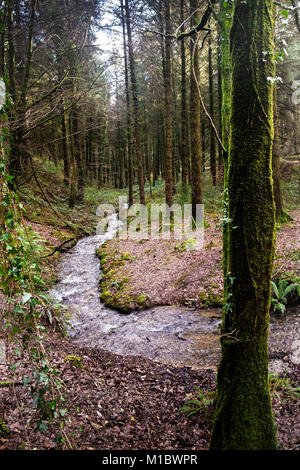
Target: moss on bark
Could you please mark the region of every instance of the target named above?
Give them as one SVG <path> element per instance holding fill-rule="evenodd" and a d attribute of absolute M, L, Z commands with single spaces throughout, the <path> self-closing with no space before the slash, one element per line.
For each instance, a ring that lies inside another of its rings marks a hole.
<path fill-rule="evenodd" d="M 232 86 L 231 119 L 231 130 L 228 167 L 228 208 L 229 212 L 228 239 L 228 260 L 225 276 L 226 293 L 221 334 L 222 355 L 218 373 L 218 395 L 215 419 L 211 442 L 211 449 L 258 450 L 276 448 L 276 434 L 272 413 L 268 382 L 268 333 L 270 298 L 270 283 L 274 250 L 275 210 L 272 186 L 271 164 L 273 131 L 273 92 L 270 78 L 274 75 L 272 0 L 255 0 L 248 2 L 237 0 L 231 32 Z"/>

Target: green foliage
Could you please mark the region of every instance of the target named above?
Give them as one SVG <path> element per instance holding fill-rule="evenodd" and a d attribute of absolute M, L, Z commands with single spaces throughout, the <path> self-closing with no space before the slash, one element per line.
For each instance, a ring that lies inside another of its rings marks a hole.
<path fill-rule="evenodd" d="M 37 412 L 37 429 L 45 431 L 48 423 L 56 423 L 60 430 L 60 434 L 65 436 L 65 440 L 69 442 L 64 432 L 64 428 L 67 410 L 64 405 L 63 384 L 59 376 L 58 368 L 52 367 L 44 346 L 44 338 L 47 330 L 43 324 L 43 308 L 45 304 L 41 296 L 37 293 L 43 284 L 38 260 L 42 252 L 39 248 L 37 236 L 23 224 L 23 207 L 12 187 L 12 177 L 6 172 L 4 143 L 6 136 L 1 141 L 0 179 L 0 290 L 8 299 L 7 307 L 3 314 L 4 332 L 10 348 L 13 343 L 15 347 L 15 354 L 7 354 L 11 361 L 9 365 L 13 376 L 20 364 L 17 359 L 21 352 L 18 348 L 22 347 L 24 356 L 27 362 L 21 365 L 30 372 L 23 376 L 23 386 L 29 386 L 33 397 L 33 407 Z"/>
<path fill-rule="evenodd" d="M 292 283 L 287 279 L 278 279 L 277 284 L 273 281 L 271 281 L 273 296 L 271 299 L 271 305 L 274 312 L 283 314 L 286 310 L 286 306 L 288 303 L 288 297 L 293 293 L 298 297 L 300 297 L 300 284 L 296 282 Z"/>
<path fill-rule="evenodd" d="M 210 288 L 208 287 L 206 291 L 207 292 L 200 292 L 199 294 L 199 298 L 204 305 L 205 307 L 209 307 L 216 308 L 223 307 L 223 300 L 221 296 L 212 292 Z"/>
<path fill-rule="evenodd" d="M 130 254 L 130 253 L 125 252 L 123 253 L 122 254 L 120 259 L 123 260 L 131 261 L 132 262 L 136 260 L 137 259 L 136 255 L 135 257 Z"/>
<path fill-rule="evenodd" d="M 0 417 L 0 436 L 4 435 L 9 433 L 9 430 L 4 420 Z"/>
<path fill-rule="evenodd" d="M 300 397 L 300 387 L 295 387 L 289 378 L 284 376 L 280 376 L 272 372 L 269 376 L 269 382 L 270 392 L 278 398 L 280 398 L 280 392 L 284 392 L 286 397 L 283 402 L 288 400 L 299 401 Z"/>
<path fill-rule="evenodd" d="M 300 198 L 299 183 L 298 178 L 289 178 L 288 180 L 284 179 L 283 178 L 281 182 L 284 199 L 285 205 L 288 211 L 292 211 L 298 209 L 300 204 Z"/>
<path fill-rule="evenodd" d="M 216 394 L 215 391 L 205 392 L 198 387 L 195 387 L 195 391 L 191 398 L 189 398 L 179 410 L 182 413 L 190 417 L 196 414 L 202 413 L 206 416 L 209 410 L 215 402 L 215 398 Z"/>
<path fill-rule="evenodd" d="M 137 304 L 141 306 L 145 305 L 145 304 L 147 300 L 147 295 L 143 294 L 140 294 L 140 295 L 134 298 L 134 300 Z"/>
<path fill-rule="evenodd" d="M 196 239 L 189 239 L 182 242 L 181 242 L 174 247 L 174 251 L 175 250 L 179 252 L 184 252 L 190 250 L 194 248 L 196 243 Z"/>
<path fill-rule="evenodd" d="M 119 197 L 123 196 L 127 196 L 127 189 L 103 189 L 99 190 L 94 186 L 87 186 L 85 189 L 85 205 L 91 205 L 94 209 L 100 204 L 112 204 L 118 211 L 119 207 Z"/>
<path fill-rule="evenodd" d="M 85 369 L 84 368 L 84 366 L 82 362 L 82 358 L 74 355 L 68 355 L 64 360 L 64 362 L 69 362 L 77 368 L 81 370 Z"/>
<path fill-rule="evenodd" d="M 5 387 L 7 387 L 13 383 L 9 381 L 1 381 L 0 384 L 0 388 Z"/>

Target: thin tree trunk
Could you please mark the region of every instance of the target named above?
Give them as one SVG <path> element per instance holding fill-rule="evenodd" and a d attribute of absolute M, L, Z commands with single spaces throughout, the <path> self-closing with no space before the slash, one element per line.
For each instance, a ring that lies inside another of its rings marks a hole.
<path fill-rule="evenodd" d="M 0 76 L 2 77 L 4 76 L 5 68 L 5 39 L 6 33 L 3 29 L 0 33 Z M 1 10 L 3 14 L 1 20 L 4 25 L 7 24 L 7 18 L 6 20 L 7 14 L 7 8 L 6 3 L 2 0 L 1 0 L 0 5 L 0 10 Z"/>
<path fill-rule="evenodd" d="M 76 170 L 77 178 L 77 182 L 76 201 L 78 204 L 82 204 L 84 200 L 84 171 L 83 164 L 82 149 L 80 140 L 79 119 L 79 112 L 78 108 L 75 103 L 72 108 L 72 114 L 71 112 L 72 120 L 73 147 L 73 160 L 76 165 L 77 171 Z"/>
<path fill-rule="evenodd" d="M 276 213 L 276 219 L 278 223 L 282 223 L 286 222 L 291 219 L 291 218 L 284 208 L 283 198 L 281 186 L 280 165 L 280 153 L 278 133 L 278 122 L 277 99 L 277 89 L 275 84 L 274 86 L 274 102 L 273 106 L 274 112 L 274 138 L 273 142 L 272 163 L 273 187 L 275 203 Z"/>
<path fill-rule="evenodd" d="M 166 37 L 165 44 L 165 79 L 164 83 L 165 91 L 165 131 L 166 135 L 165 140 L 165 189 L 166 203 L 170 208 L 173 203 L 173 152 L 173 114 L 172 91 L 171 57 L 171 40 Z M 165 0 L 165 11 L 166 33 L 167 34 L 171 32 L 170 17 L 170 4 L 169 0 Z"/>
<path fill-rule="evenodd" d="M 218 34 L 218 40 L 217 59 L 217 63 L 218 85 L 218 131 L 220 136 L 222 136 L 222 88 L 221 65 L 221 55 L 220 46 L 221 38 L 221 34 Z M 218 144 L 218 178 L 222 178 L 223 176 L 224 171 L 223 164 L 223 152 L 222 148 L 220 144 Z"/>
<path fill-rule="evenodd" d="M 222 160 L 223 160 L 224 178 L 223 209 L 223 217 L 224 221 L 228 220 L 228 184 L 227 180 L 228 172 L 228 156 L 230 133 L 230 120 L 231 98 L 231 66 L 230 43 L 230 32 L 232 23 L 234 7 L 233 0 L 229 0 L 228 2 L 221 2 L 220 7 L 220 69 L 222 93 L 222 106 L 221 110 L 222 130 L 222 142 L 226 152 L 223 151 Z M 229 227 L 228 223 L 223 223 L 223 272 L 225 276 L 227 271 L 228 251 L 228 231 Z"/>
<path fill-rule="evenodd" d="M 212 54 L 211 40 L 211 36 L 209 34 L 208 62 L 209 60 L 209 94 L 210 112 L 210 116 L 214 122 L 214 96 L 213 77 Z M 214 187 L 216 184 L 216 145 L 215 136 L 214 132 L 212 128 L 210 128 L 210 168 L 212 179 Z"/>
<path fill-rule="evenodd" d="M 190 41 L 191 59 L 190 90 L 190 131 L 191 153 L 191 189 L 192 215 L 195 220 L 196 218 L 196 210 L 197 204 L 202 204 L 202 171 L 201 148 L 201 134 L 200 111 L 200 103 L 196 80 L 199 84 L 200 75 L 199 62 L 199 55 L 198 46 L 194 47 L 195 42 L 192 38 Z M 193 14 L 199 6 L 198 0 L 190 0 L 190 14 Z M 191 28 L 195 25 L 193 17 L 191 19 Z"/>
<path fill-rule="evenodd" d="M 188 163 L 189 157 L 188 134 L 188 125 L 187 108 L 186 85 L 186 56 L 185 43 L 183 39 L 180 46 L 181 48 L 181 148 L 180 146 L 181 154 L 182 176 L 182 188 L 185 193 L 188 182 L 188 169 L 189 167 Z M 181 0 L 180 5 L 180 21 L 182 25 L 181 30 L 183 32 L 185 28 L 183 23 L 184 21 L 184 0 Z"/>
<path fill-rule="evenodd" d="M 125 81 L 126 107 L 126 121 L 127 131 L 126 136 L 127 144 L 128 166 L 128 199 L 129 206 L 133 205 L 133 178 L 132 157 L 133 153 L 132 142 L 132 133 L 131 129 L 132 127 L 131 110 L 129 88 L 128 63 L 127 56 L 126 34 L 125 23 L 125 14 L 123 0 L 121 0 L 122 29 L 123 35 L 124 57 Z"/>
<path fill-rule="evenodd" d="M 130 69 L 131 85 L 133 105 L 134 115 L 134 124 L 135 146 L 137 160 L 138 166 L 138 179 L 140 202 L 141 204 L 145 204 L 144 178 L 143 169 L 143 159 L 141 143 L 141 139 L 140 118 L 138 98 L 137 91 L 137 86 L 135 69 L 133 48 L 131 30 L 131 25 L 130 12 L 128 0 L 125 0 L 126 21 L 128 44 L 127 42 L 129 59 Z"/>

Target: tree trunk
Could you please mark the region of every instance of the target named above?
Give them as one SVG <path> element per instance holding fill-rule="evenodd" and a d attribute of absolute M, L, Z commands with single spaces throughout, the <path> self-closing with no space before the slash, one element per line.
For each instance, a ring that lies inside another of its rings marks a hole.
<path fill-rule="evenodd" d="M 14 26 L 14 13 L 13 2 L 8 2 L 7 11 L 7 28 L 8 50 L 8 67 L 9 85 L 8 90 L 11 95 L 13 103 L 10 112 L 10 127 L 11 145 L 9 155 L 9 163 L 8 165 L 10 173 L 16 177 L 24 171 L 28 165 L 29 156 L 28 151 L 25 145 L 24 137 L 26 130 L 26 99 L 28 90 L 28 86 L 32 60 L 33 31 L 35 18 L 36 6 L 36 0 L 32 0 L 30 6 L 28 28 L 28 34 L 26 46 L 26 59 L 20 69 L 21 73 L 19 86 L 17 85 L 15 64 L 16 54 L 16 48 Z"/>
<path fill-rule="evenodd" d="M 218 38 L 217 61 L 217 65 L 218 87 L 218 132 L 221 137 L 222 137 L 222 88 L 221 65 L 221 55 L 220 46 L 221 38 L 221 34 L 218 34 Z M 223 151 L 221 146 L 219 142 L 218 147 L 218 179 L 222 179 L 223 177 L 224 172 L 223 163 Z"/>
<path fill-rule="evenodd" d="M 280 153 L 278 131 L 278 121 L 277 98 L 277 89 L 275 84 L 274 86 L 274 102 L 273 106 L 274 114 L 274 136 L 272 158 L 272 165 L 273 185 L 276 213 L 276 221 L 279 223 L 284 223 L 292 219 L 291 218 L 284 208 L 283 198 L 281 186 L 280 165 Z"/>
<path fill-rule="evenodd" d="M 209 34 L 208 62 L 209 60 L 209 99 L 210 115 L 213 121 L 214 119 L 214 96 L 213 77 L 212 54 L 211 41 L 211 37 Z M 210 169 L 213 185 L 215 186 L 217 181 L 216 172 L 216 147 L 215 134 L 211 126 L 210 129 Z"/>
<path fill-rule="evenodd" d="M 222 142 L 226 152 L 223 152 L 224 183 L 223 204 L 223 215 L 224 221 L 228 220 L 228 155 L 230 135 L 230 120 L 231 98 L 231 66 L 230 43 L 230 32 L 232 24 L 233 14 L 233 0 L 229 0 L 228 2 L 222 2 L 220 5 L 220 47 L 221 51 L 220 64 L 222 96 L 221 121 L 222 121 Z M 228 223 L 223 223 L 223 272 L 225 276 L 227 271 L 228 251 Z"/>
<path fill-rule="evenodd" d="M 185 43 L 183 39 L 180 46 L 181 48 L 181 144 L 180 148 L 181 152 L 182 178 L 182 186 L 183 192 L 185 192 L 188 184 L 189 158 L 188 133 L 187 101 L 186 94 L 186 58 Z M 185 28 L 183 23 L 184 21 L 184 0 L 181 0 L 180 5 L 180 21 L 182 25 L 181 30 L 183 32 Z"/>
<path fill-rule="evenodd" d="M 271 165 L 273 130 L 273 94 L 272 85 L 268 78 L 274 76 L 272 0 L 254 0 L 250 3 L 237 0 L 231 33 L 232 75 L 232 93 L 231 136 L 228 171 L 229 226 L 228 234 L 229 240 L 228 263 L 225 279 L 225 300 L 221 333 L 222 357 L 219 365 L 217 385 L 218 393 L 214 426 L 211 441 L 211 449 L 252 450 L 267 450 L 276 449 L 276 433 L 272 414 L 268 380 L 268 339 L 270 296 L 270 285 L 274 248 L 275 210 L 272 187 Z"/>
<path fill-rule="evenodd" d="M 138 166 L 138 179 L 140 202 L 141 204 L 145 204 L 144 178 L 143 169 L 143 159 L 141 141 L 140 118 L 137 89 L 136 74 L 135 72 L 134 57 L 131 30 L 131 25 L 130 12 L 128 0 L 125 0 L 126 21 L 128 44 L 127 42 L 129 59 L 130 69 L 131 84 L 133 105 L 134 115 L 134 124 L 135 146 L 137 160 Z"/>
<path fill-rule="evenodd" d="M 61 123 L 62 145 L 62 152 L 64 167 L 64 186 L 68 186 L 69 182 L 70 170 L 70 165 L 68 149 L 67 134 L 66 118 L 66 114 L 64 108 L 64 102 L 62 97 L 61 104 L 62 113 L 61 116 Z"/>
<path fill-rule="evenodd" d="M 132 129 L 131 110 L 130 102 L 129 85 L 128 67 L 127 52 L 126 35 L 125 22 L 125 14 L 123 0 L 121 0 L 122 29 L 123 35 L 124 60 L 125 78 L 126 109 L 126 131 L 127 149 L 128 171 L 128 202 L 129 206 L 133 205 L 133 180 L 132 157 L 133 152 L 132 143 L 132 134 L 131 127 Z"/>
<path fill-rule="evenodd" d="M 192 214 L 193 218 L 196 219 L 196 210 L 197 204 L 202 204 L 202 171 L 201 148 L 201 134 L 200 111 L 200 103 L 196 81 L 199 83 L 200 74 L 199 71 L 199 54 L 197 44 L 194 49 L 195 40 L 190 40 L 191 58 L 190 92 L 190 131 L 191 153 L 191 192 Z M 199 6 L 198 0 L 190 0 L 190 14 L 192 15 L 196 11 Z M 195 26 L 194 18 L 192 16 L 191 21 L 191 27 Z"/>
<path fill-rule="evenodd" d="M 171 40 L 166 37 L 165 44 L 165 78 L 164 82 L 165 90 L 165 134 L 166 132 L 165 141 L 165 191 L 166 203 L 170 208 L 173 203 L 173 164 L 172 160 L 173 146 L 173 115 L 172 92 L 171 58 Z M 170 4 L 169 0 L 165 0 L 165 12 L 166 30 L 166 34 L 170 33 L 171 29 L 170 20 Z"/>

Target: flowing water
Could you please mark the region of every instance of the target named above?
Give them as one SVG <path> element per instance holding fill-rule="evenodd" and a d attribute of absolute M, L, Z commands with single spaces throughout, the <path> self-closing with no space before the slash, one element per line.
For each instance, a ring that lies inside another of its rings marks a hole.
<path fill-rule="evenodd" d="M 59 281 L 49 292 L 53 299 L 63 305 L 67 313 L 67 330 L 73 341 L 84 345 L 102 348 L 121 355 L 136 355 L 145 356 L 168 364 L 198 368 L 216 368 L 220 356 L 219 338 L 220 310 L 197 310 L 171 306 L 154 307 L 129 314 L 121 314 L 103 305 L 100 301 L 99 282 L 101 277 L 99 261 L 94 251 L 105 241 L 114 237 L 120 224 L 116 214 L 109 216 L 108 230 L 102 235 L 90 236 L 80 240 L 70 251 L 62 256 L 59 268 Z M 299 334 L 300 312 L 295 309 L 286 314 L 271 319 L 269 344 L 270 354 L 270 370 L 277 372 L 288 370 L 287 357 L 296 364 L 300 364 L 300 338 Z"/>

